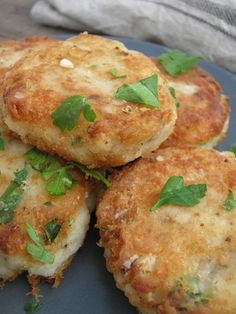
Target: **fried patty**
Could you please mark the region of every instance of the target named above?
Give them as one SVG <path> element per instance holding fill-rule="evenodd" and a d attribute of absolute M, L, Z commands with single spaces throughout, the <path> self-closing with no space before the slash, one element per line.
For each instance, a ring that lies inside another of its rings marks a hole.
<path fill-rule="evenodd" d="M 174 130 L 170 137 L 162 144 L 162 148 L 166 147 L 188 145 L 200 145 L 212 148 L 219 144 L 224 138 L 228 129 L 230 108 L 228 102 L 228 97 L 222 94 L 221 85 L 208 73 L 197 66 L 186 73 L 183 73 L 176 77 L 174 77 L 168 74 L 160 63 L 157 58 L 152 58 L 153 61 L 157 66 L 160 72 L 169 82 L 170 86 L 175 88 L 177 97 L 179 101 L 180 105 L 176 112 L 178 116 Z"/>
<path fill-rule="evenodd" d="M 13 41 L 15 40 L 4 41 L 0 42 L 0 95 L 2 92 L 2 87 L 3 79 L 7 71 L 18 61 L 22 58 L 26 56 L 32 51 L 39 50 L 46 47 L 52 46 L 56 42 L 55 40 L 51 40 L 46 37 L 29 37 L 24 41 Z"/>
<path fill-rule="evenodd" d="M 48 279 L 55 278 L 58 285 L 64 271 L 75 253 L 82 245 L 89 225 L 90 215 L 89 205 L 88 204 L 91 200 L 90 187 L 82 174 L 76 171 L 70 172 L 75 182 L 72 188 L 67 190 L 65 195 L 57 196 L 51 196 L 45 191 L 46 182 L 38 171 L 33 170 L 31 166 L 27 163 L 26 167 L 28 174 L 26 179 L 23 183 L 20 191 L 21 199 L 14 210 L 12 219 L 7 223 L 0 223 L 0 277 L 3 281 L 12 280 L 23 271 L 27 271 L 30 276 L 42 276 Z M 3 196 L 6 190 L 14 179 L 16 171 L 23 169 L 26 162 L 26 158 L 25 153 L 31 148 L 16 140 L 8 137 L 1 128 L 1 135 L 4 139 L 5 149 L 0 151 L 0 195 Z M 44 263 L 33 258 L 26 250 L 27 243 L 34 243 L 26 232 L 26 223 L 30 223 L 40 237 L 41 241 L 46 249 L 56 257 L 52 264 Z M 51 244 L 44 243 L 45 239 L 44 226 L 55 219 L 61 228 L 55 240 Z M 0 197 L 0 220 L 2 222 L 3 208 L 3 201 Z M 15 197 L 11 195 L 11 201 Z"/>
<path fill-rule="evenodd" d="M 66 159 L 75 161 L 93 167 L 103 167 L 123 165 L 157 148 L 171 134 L 176 118 L 176 110 L 172 98 L 169 93 L 166 81 L 159 75 L 158 80 L 158 91 L 160 107 L 156 109 L 139 104 L 122 100 L 115 99 L 115 94 L 118 88 L 125 83 L 133 83 L 157 73 L 156 67 L 150 59 L 139 52 L 128 50 L 122 43 L 93 35 L 81 34 L 80 36 L 73 38 L 47 50 L 30 54 L 25 58 L 19 61 L 8 73 L 4 82 L 4 119 L 9 128 L 20 135 L 23 142 L 31 144 L 50 153 L 55 153 Z M 88 122 L 81 114 L 78 122 L 72 131 L 61 130 L 53 124 L 51 115 L 66 98 L 78 94 L 87 98 L 97 116 L 95 122 Z M 111 73 L 114 68 L 124 78 L 116 78 Z"/>
<path fill-rule="evenodd" d="M 108 270 L 113 273 L 117 286 L 124 291 L 129 300 L 142 313 L 155 314 L 172 314 L 176 313 L 201 314 L 229 314 L 236 313 L 236 271 L 235 267 L 236 257 L 236 208 L 227 211 L 222 207 L 225 203 L 230 191 L 236 199 L 236 159 L 232 153 L 221 153 L 211 149 L 199 148 L 172 148 L 160 149 L 146 158 L 141 159 L 114 175 L 111 188 L 105 192 L 98 207 L 97 214 L 97 225 L 100 230 L 100 245 L 105 248 L 105 257 Z M 157 200 L 164 185 L 170 176 L 182 176 L 186 185 L 197 184 L 207 184 L 206 196 L 195 206 L 164 205 L 152 213 L 150 210 Z"/>

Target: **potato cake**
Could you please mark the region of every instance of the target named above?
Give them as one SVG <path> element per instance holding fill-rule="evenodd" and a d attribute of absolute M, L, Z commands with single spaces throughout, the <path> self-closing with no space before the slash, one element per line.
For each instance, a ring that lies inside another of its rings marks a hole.
<path fill-rule="evenodd" d="M 26 56 L 33 50 L 39 50 L 43 48 L 48 47 L 52 45 L 56 42 L 55 40 L 51 40 L 46 37 L 29 37 L 24 41 L 13 41 L 15 40 L 1 41 L 0 44 L 0 95 L 2 92 L 2 85 L 5 74 L 14 64 L 22 58 Z"/>
<path fill-rule="evenodd" d="M 219 83 L 208 73 L 199 67 L 195 67 L 185 73 L 182 73 L 176 77 L 174 77 L 167 73 L 157 58 L 151 58 L 157 66 L 160 72 L 169 82 L 170 86 L 175 89 L 177 98 L 179 102 L 179 106 L 177 110 L 177 116 L 178 116 L 174 130 L 170 137 L 163 143 L 161 147 L 166 147 L 186 145 L 199 145 L 212 148 L 219 144 L 224 138 L 228 129 L 229 121 L 229 114 L 230 110 L 228 102 L 228 97 L 223 94 Z"/>
<path fill-rule="evenodd" d="M 32 53 L 17 63 L 8 73 L 4 82 L 4 119 L 9 128 L 20 135 L 23 142 L 33 145 L 44 151 L 55 153 L 68 160 L 76 161 L 93 168 L 100 167 L 119 166 L 146 154 L 157 148 L 171 134 L 176 118 L 176 110 L 173 99 L 169 92 L 167 83 L 157 72 L 156 67 L 150 59 L 139 52 L 129 50 L 120 42 L 93 35 L 84 34 L 58 44 L 54 47 L 36 53 Z"/>
<path fill-rule="evenodd" d="M 193 148 L 167 148 L 158 150 L 148 157 L 139 160 L 113 176 L 111 188 L 104 193 L 97 210 L 97 225 L 100 230 L 100 245 L 105 248 L 105 257 L 108 270 L 113 273 L 117 286 L 124 291 L 129 300 L 142 313 L 155 314 L 172 314 L 176 313 L 201 314 L 229 314 L 236 313 L 236 272 L 235 268 L 236 254 L 236 159 L 233 153 L 226 152 L 222 153 L 209 149 L 197 147 Z"/>
<path fill-rule="evenodd" d="M 27 271 L 30 276 L 42 276 L 48 279 L 55 279 L 56 285 L 60 282 L 63 272 L 69 264 L 74 254 L 82 245 L 89 226 L 91 203 L 92 197 L 88 182 L 81 173 L 72 169 L 58 159 L 42 153 L 23 144 L 18 140 L 10 138 L 1 127 L 0 148 L 0 266 L 0 277 L 3 281 L 12 280 L 23 271 Z"/>

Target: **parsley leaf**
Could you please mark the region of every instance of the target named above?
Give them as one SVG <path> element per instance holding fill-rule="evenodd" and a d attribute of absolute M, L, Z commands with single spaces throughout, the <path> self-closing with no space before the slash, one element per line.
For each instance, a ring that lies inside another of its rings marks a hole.
<path fill-rule="evenodd" d="M 34 243 L 35 244 L 29 243 L 27 243 L 26 248 L 27 252 L 36 260 L 40 261 L 47 264 L 53 264 L 55 258 L 54 254 L 50 253 L 43 245 L 38 235 L 30 223 L 26 222 L 26 229 L 29 236 Z"/>
<path fill-rule="evenodd" d="M 99 172 L 80 164 L 71 162 L 63 166 L 62 161 L 58 158 L 50 155 L 46 153 L 42 152 L 35 148 L 33 148 L 25 154 L 33 169 L 34 169 L 40 172 L 44 179 L 48 182 L 46 186 L 46 191 L 51 195 L 59 196 L 60 195 L 65 194 L 66 190 L 72 187 L 74 182 L 73 178 L 71 176 L 67 171 L 68 169 L 77 168 L 88 176 L 92 177 L 104 183 L 108 187 L 110 186 L 110 182 Z"/>
<path fill-rule="evenodd" d="M 68 131 L 72 131 L 75 127 L 77 123 L 81 113 L 83 113 L 85 119 L 91 122 L 95 121 L 96 117 L 96 112 L 92 109 L 90 104 L 87 98 L 83 96 L 78 95 L 74 95 L 62 101 L 58 108 L 51 114 L 51 118 L 52 118 L 54 124 L 63 132 L 66 128 Z"/>
<path fill-rule="evenodd" d="M 24 309 L 25 313 L 30 314 L 32 314 L 38 311 L 42 308 L 42 304 L 39 300 L 39 299 L 34 296 L 35 297 L 31 297 L 33 298 L 25 304 Z"/>
<path fill-rule="evenodd" d="M 180 106 L 180 104 L 176 96 L 176 90 L 171 86 L 168 87 L 168 88 L 171 95 L 175 102 L 176 107 L 179 108 Z"/>
<path fill-rule="evenodd" d="M 25 154 L 26 156 L 28 161 L 33 169 L 40 172 L 46 169 L 52 165 L 53 163 L 55 167 L 55 165 L 57 162 L 59 166 L 59 158 L 49 155 L 48 153 L 42 152 L 36 148 L 35 147 L 31 149 Z"/>
<path fill-rule="evenodd" d="M 61 228 L 61 226 L 58 222 L 58 219 L 55 218 L 49 222 L 44 226 L 44 234 L 45 242 L 46 244 L 53 243 L 53 242 L 57 236 Z"/>
<path fill-rule="evenodd" d="M 233 144 L 230 149 L 230 151 L 234 153 L 235 157 L 236 155 L 236 144 Z"/>
<path fill-rule="evenodd" d="M 45 180 L 48 181 L 46 185 L 46 190 L 48 194 L 53 196 L 57 196 L 65 194 L 67 189 L 71 188 L 74 182 L 73 178 L 71 176 L 66 170 L 73 167 L 71 166 L 63 166 L 62 161 L 56 157 L 40 151 L 36 148 L 33 148 L 26 153 L 27 159 L 34 170 L 39 171 Z"/>
<path fill-rule="evenodd" d="M 163 188 L 161 192 L 158 200 L 150 210 L 150 211 L 154 211 L 160 207 L 166 204 L 178 205 L 185 206 L 193 206 L 199 203 L 199 199 L 204 197 L 207 190 L 207 184 L 196 184 L 184 186 L 184 181 L 183 177 L 179 176 L 173 176 L 168 179 Z"/>
<path fill-rule="evenodd" d="M 20 202 L 23 191 L 21 187 L 21 186 L 26 179 L 28 173 L 25 164 L 24 168 L 15 172 L 15 177 L 14 179 L 7 188 L 0 198 L 0 224 L 4 224 L 8 223 L 12 220 L 14 211 L 19 202 Z"/>
<path fill-rule="evenodd" d="M 1 132 L 0 134 L 0 149 L 1 151 L 5 149 L 5 145 L 3 137 L 1 136 Z"/>
<path fill-rule="evenodd" d="M 134 83 L 130 84 L 124 84 L 117 90 L 116 95 L 115 94 L 116 99 L 125 100 L 131 102 L 141 103 L 142 104 L 156 108 L 159 106 L 158 97 L 157 86 L 158 82 L 158 78 L 157 74 L 154 74 L 154 75 Z"/>
<path fill-rule="evenodd" d="M 236 201 L 233 196 L 233 194 L 231 190 L 229 190 L 228 193 L 226 201 L 222 207 L 227 211 L 229 212 L 233 210 L 232 209 L 236 208 Z"/>
<path fill-rule="evenodd" d="M 120 75 L 118 74 L 118 70 L 114 68 L 111 70 L 111 73 L 113 77 L 113 79 L 123 79 L 127 77 L 127 75 Z"/>
<path fill-rule="evenodd" d="M 169 74 L 175 77 L 176 76 L 180 75 L 182 73 L 187 72 L 197 65 L 197 63 L 203 58 L 199 56 L 196 56 L 188 55 L 181 51 L 177 50 L 170 50 L 167 52 L 158 57 L 162 65 Z"/>
<path fill-rule="evenodd" d="M 45 169 L 42 173 L 42 175 L 45 180 L 49 180 L 49 181 L 46 186 L 46 191 L 47 191 L 49 195 L 57 196 L 65 194 L 67 189 L 70 189 L 73 185 L 74 181 L 70 174 L 66 170 L 73 167 L 69 166 L 64 166 L 66 167 L 62 167 L 55 169 Z"/>
<path fill-rule="evenodd" d="M 86 174 L 87 176 L 92 177 L 102 182 L 106 187 L 110 187 L 111 184 L 108 179 L 99 172 L 95 170 L 91 169 L 81 164 L 76 163 L 72 163 L 73 166 L 77 168 L 82 172 Z"/>

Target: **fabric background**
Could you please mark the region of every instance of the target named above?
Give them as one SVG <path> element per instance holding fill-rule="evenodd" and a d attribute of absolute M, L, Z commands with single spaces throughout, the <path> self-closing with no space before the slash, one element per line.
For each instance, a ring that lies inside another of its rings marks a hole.
<path fill-rule="evenodd" d="M 156 42 L 160 42 L 171 48 L 175 48 L 183 50 L 189 53 L 197 54 L 236 73 L 236 1 L 232 0 L 167 0 L 163 1 L 155 0 L 46 0 L 39 1 L 32 7 L 31 14 L 32 18 L 39 23 L 55 26 L 62 26 L 72 30 L 85 31 L 112 35 L 116 35 Z"/>

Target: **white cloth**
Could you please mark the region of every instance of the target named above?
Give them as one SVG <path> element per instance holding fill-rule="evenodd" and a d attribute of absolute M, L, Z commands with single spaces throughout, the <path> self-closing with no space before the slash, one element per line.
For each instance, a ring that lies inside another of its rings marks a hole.
<path fill-rule="evenodd" d="M 236 0 L 141 0 L 45 0 L 36 2 L 31 11 L 31 15 L 33 19 L 39 23 L 54 26 L 64 27 L 73 30 L 101 33 L 112 35 L 116 35 L 162 43 L 171 48 L 180 49 L 189 53 L 200 55 L 213 62 L 223 66 L 236 73 Z"/>

